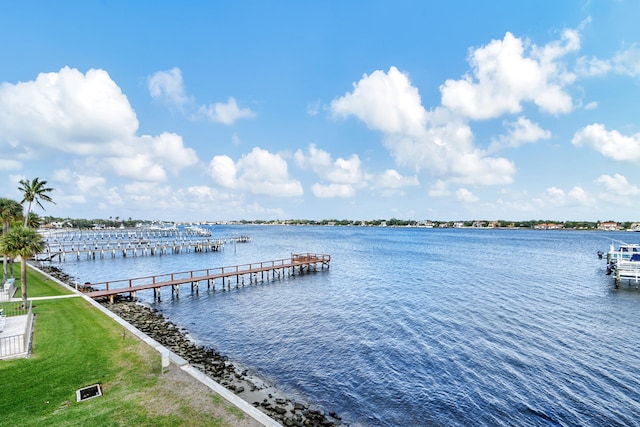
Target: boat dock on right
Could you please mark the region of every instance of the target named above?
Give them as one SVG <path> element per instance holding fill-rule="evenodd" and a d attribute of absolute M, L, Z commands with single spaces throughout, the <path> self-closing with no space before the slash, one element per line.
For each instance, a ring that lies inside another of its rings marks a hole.
<path fill-rule="evenodd" d="M 621 281 L 627 281 L 630 285 L 633 281 L 637 289 L 640 284 L 640 245 L 636 244 L 621 244 L 616 248 L 612 242 L 606 255 L 607 267 L 607 275 L 615 276 L 616 288 Z M 600 258 L 604 257 L 604 252 L 597 252 Z"/>

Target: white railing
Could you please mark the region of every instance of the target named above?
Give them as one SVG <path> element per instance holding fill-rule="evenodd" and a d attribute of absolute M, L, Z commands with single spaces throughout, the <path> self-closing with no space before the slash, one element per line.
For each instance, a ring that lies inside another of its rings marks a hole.
<path fill-rule="evenodd" d="M 26 321 L 22 333 L 13 335 L 0 337 L 0 358 L 10 357 L 25 354 L 27 354 L 31 343 L 31 332 L 33 321 L 32 303 L 30 300 L 27 312 L 25 315 L 24 310 L 20 310 L 21 303 L 4 304 L 2 307 L 2 315 L 8 317 L 26 316 Z"/>
<path fill-rule="evenodd" d="M 15 281 L 14 279 L 8 279 L 6 283 L 1 287 L 0 288 L 0 301 L 8 301 L 12 298 L 15 293 L 16 290 Z"/>

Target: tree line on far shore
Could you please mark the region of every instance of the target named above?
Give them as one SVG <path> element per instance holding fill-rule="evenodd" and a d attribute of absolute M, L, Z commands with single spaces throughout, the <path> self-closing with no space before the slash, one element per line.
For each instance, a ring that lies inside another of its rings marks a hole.
<path fill-rule="evenodd" d="M 410 227 L 457 228 L 532 228 L 589 230 L 596 230 L 604 223 L 614 223 L 614 221 L 573 221 L 539 220 L 513 221 L 501 220 L 445 220 L 441 221 L 435 220 L 407 220 L 393 218 L 389 219 L 360 220 L 336 219 L 310 220 L 301 219 L 289 220 L 245 220 L 225 222 L 231 224 L 253 224 L 276 225 L 313 225 L 336 226 L 365 226 Z M 636 225 L 640 226 L 640 222 L 616 222 L 618 229 L 631 229 Z"/>
<path fill-rule="evenodd" d="M 616 224 L 616 230 L 631 230 L 637 227 L 640 232 L 640 222 L 588 221 L 527 220 L 523 221 L 489 220 L 440 221 L 434 220 L 408 220 L 392 218 L 390 219 L 356 220 L 344 219 L 324 219 L 320 220 L 302 219 L 249 220 L 213 221 L 207 223 L 217 225 L 282 225 L 319 226 L 359 226 L 382 227 L 421 227 L 444 228 L 489 228 L 550 229 L 592 230 L 602 229 L 602 224 Z M 129 218 L 124 220 L 117 216 L 103 219 L 64 218 L 48 216 L 44 216 L 39 220 L 44 225 L 56 224 L 62 228 L 71 228 L 79 230 L 100 229 L 131 228 L 148 225 L 157 225 L 159 221 L 153 221 Z M 160 222 L 164 224 L 174 224 L 170 221 Z"/>

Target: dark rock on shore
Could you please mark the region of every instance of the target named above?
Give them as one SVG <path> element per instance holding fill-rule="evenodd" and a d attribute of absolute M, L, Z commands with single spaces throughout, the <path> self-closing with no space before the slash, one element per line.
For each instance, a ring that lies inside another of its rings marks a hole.
<path fill-rule="evenodd" d="M 184 331 L 168 320 L 157 310 L 132 302 L 122 299 L 112 305 L 105 302 L 104 306 L 145 333 L 158 342 L 186 360 L 193 366 L 227 388 L 262 410 L 272 418 L 286 426 L 313 427 L 331 427 L 345 424 L 340 423 L 340 418 L 332 411 L 328 417 L 321 411 L 309 408 L 304 404 L 277 395 L 277 390 L 265 383 L 260 379 L 240 370 L 224 356 L 212 349 L 198 345 L 188 338 Z"/>
<path fill-rule="evenodd" d="M 54 266 L 39 266 L 38 268 L 53 277 L 71 286 L 75 287 L 75 282 L 73 278 L 60 269 Z"/>

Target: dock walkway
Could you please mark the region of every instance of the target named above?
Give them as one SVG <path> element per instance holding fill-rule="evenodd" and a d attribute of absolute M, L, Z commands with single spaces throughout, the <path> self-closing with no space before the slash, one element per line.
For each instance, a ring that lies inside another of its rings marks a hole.
<path fill-rule="evenodd" d="M 179 295 L 180 284 L 191 284 L 191 290 L 198 292 L 200 282 L 207 282 L 207 289 L 215 288 L 217 280 L 221 279 L 222 287 L 230 289 L 233 277 L 237 286 L 244 285 L 247 277 L 249 284 L 263 280 L 271 275 L 272 279 L 284 277 L 284 274 L 293 275 L 317 270 L 319 265 L 321 270 L 329 268 L 331 259 L 330 255 L 322 254 L 302 253 L 304 254 L 292 254 L 291 258 L 262 262 L 173 273 L 128 279 L 91 283 L 85 285 L 84 291 L 87 296 L 94 298 L 108 297 L 110 302 L 113 302 L 115 295 L 128 294 L 135 300 L 138 291 L 153 289 L 154 293 L 154 299 L 160 300 L 160 290 L 164 287 L 171 287 L 172 294 Z"/>
<path fill-rule="evenodd" d="M 222 251 L 227 243 L 246 243 L 250 241 L 250 237 L 245 235 L 220 238 L 213 238 L 210 232 L 206 233 L 192 231 L 170 231 L 158 232 L 154 231 L 102 232 L 68 232 L 42 235 L 46 244 L 43 252 L 35 257 L 40 261 L 50 262 L 54 261 L 65 262 L 68 256 L 77 260 L 85 259 L 90 260 L 100 259 L 108 257 L 147 256 L 187 253 L 192 252 L 217 252 Z"/>

